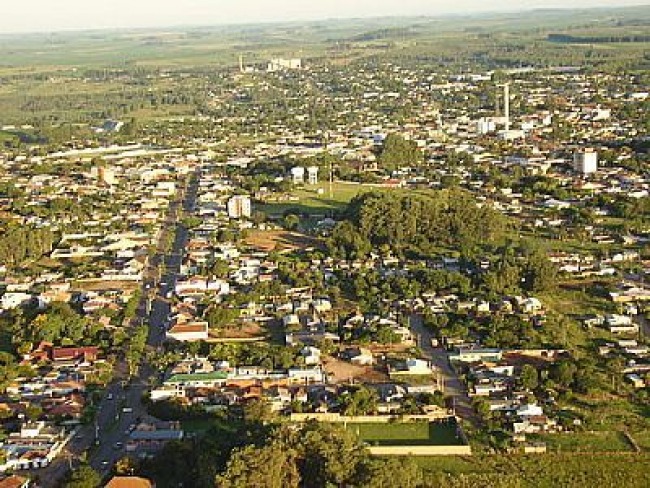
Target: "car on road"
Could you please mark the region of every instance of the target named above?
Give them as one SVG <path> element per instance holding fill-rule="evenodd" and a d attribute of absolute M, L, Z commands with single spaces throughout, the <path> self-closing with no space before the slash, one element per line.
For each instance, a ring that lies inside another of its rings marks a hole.
<path fill-rule="evenodd" d="M 108 400 L 112 400 L 113 398 L 113 394 L 111 393 L 109 393 L 106 398 Z"/>
<path fill-rule="evenodd" d="M 121 442 L 116 442 L 114 445 L 114 449 L 119 450 L 123 447 L 123 443 Z"/>
<path fill-rule="evenodd" d="M 124 407 L 123 409 L 122 407 L 122 412 L 125 413 L 132 413 L 133 411 L 134 410 L 130 407 Z"/>
<path fill-rule="evenodd" d="M 101 461 L 101 465 L 103 469 L 104 468 L 108 467 L 110 463 L 109 462 L 108 460 L 103 460 L 105 461 Z"/>

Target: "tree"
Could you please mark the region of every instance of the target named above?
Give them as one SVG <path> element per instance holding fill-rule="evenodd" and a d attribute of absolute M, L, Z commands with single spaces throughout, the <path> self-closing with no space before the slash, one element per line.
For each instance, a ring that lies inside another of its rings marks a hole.
<path fill-rule="evenodd" d="M 126 456 L 121 458 L 116 462 L 115 466 L 115 470 L 116 474 L 121 476 L 128 475 L 133 475 L 136 470 L 137 470 L 138 466 L 134 459 L 128 456 Z"/>
<path fill-rule="evenodd" d="M 29 420 L 34 421 L 39 419 L 43 413 L 43 409 L 39 405 L 30 403 L 27 407 L 25 413 Z"/>
<path fill-rule="evenodd" d="M 371 414 L 376 412 L 378 400 L 377 392 L 375 390 L 364 387 L 358 387 L 357 389 L 341 397 L 341 410 L 344 415 L 350 416 Z"/>
<path fill-rule="evenodd" d="M 192 445 L 188 442 L 176 441 L 172 441 L 165 445 L 153 460 L 143 462 L 142 471 L 143 475 L 154 480 L 157 487 L 164 488 L 175 488 L 181 486 L 187 486 L 188 480 L 195 479 L 197 475 L 196 452 Z"/>
<path fill-rule="evenodd" d="M 341 486 L 351 482 L 356 475 L 361 462 L 367 458 L 367 452 L 360 446 L 358 441 L 352 434 L 341 427 L 333 424 L 311 422 L 306 424 L 298 431 L 292 433 L 290 445 L 295 447 L 298 457 L 298 466 L 303 480 L 308 481 L 309 486 Z"/>
<path fill-rule="evenodd" d="M 64 485 L 67 488 L 95 488 L 101 485 L 101 478 L 99 474 L 87 464 L 82 464 L 72 472 L 68 480 Z"/>
<path fill-rule="evenodd" d="M 232 324 L 239 316 L 239 311 L 236 309 L 227 307 L 220 305 L 214 305 L 207 309 L 205 316 L 205 320 L 207 320 L 209 327 L 213 329 L 217 329 L 226 327 Z"/>
<path fill-rule="evenodd" d="M 207 268 L 208 273 L 209 273 L 217 278 L 226 278 L 230 270 L 228 264 L 225 260 L 219 259 L 215 259 Z"/>
<path fill-rule="evenodd" d="M 294 452 L 278 441 L 263 447 L 248 446 L 235 451 L 227 465 L 226 471 L 216 479 L 216 485 L 222 488 L 241 488 L 256 487 L 279 488 L 297 488 L 300 484 L 300 477 L 297 467 Z"/>
<path fill-rule="evenodd" d="M 300 219 L 297 215 L 293 214 L 289 214 L 284 217 L 284 225 L 285 229 L 290 231 L 294 231 L 298 229 L 300 223 Z"/>
<path fill-rule="evenodd" d="M 542 292 L 554 289 L 557 285 L 557 268 L 542 252 L 537 252 L 527 257 L 523 271 L 524 285 L 525 289 L 531 292 Z"/>
<path fill-rule="evenodd" d="M 275 416 L 268 403 L 262 400 L 254 399 L 244 404 L 243 411 L 243 415 L 245 422 L 249 424 L 258 423 L 262 424 L 273 420 Z"/>
<path fill-rule="evenodd" d="M 523 388 L 527 390 L 533 390 L 538 387 L 539 383 L 539 377 L 537 369 L 533 366 L 529 364 L 525 364 L 522 368 L 520 378 L 521 383 Z"/>
<path fill-rule="evenodd" d="M 572 362 L 568 360 L 562 360 L 554 364 L 550 371 L 550 377 L 554 380 L 560 385 L 564 387 L 569 387 L 573 383 L 577 369 L 576 365 Z"/>
<path fill-rule="evenodd" d="M 474 397 L 472 404 L 475 410 L 484 422 L 489 420 L 491 416 L 491 412 L 489 403 L 483 398 L 479 397 Z"/>
<path fill-rule="evenodd" d="M 400 166 L 407 166 L 419 163 L 422 159 L 422 154 L 414 141 L 410 141 L 397 134 L 389 134 L 384 141 L 383 145 L 379 154 L 378 160 L 382 167 L 389 170 L 392 170 Z"/>
<path fill-rule="evenodd" d="M 372 459 L 362 465 L 360 469 L 359 479 L 356 486 L 362 486 L 366 488 L 391 488 L 398 486 L 401 488 L 415 488 L 421 485 L 423 481 L 423 475 L 422 471 L 412 459 L 404 457 L 395 457 L 387 459 Z"/>

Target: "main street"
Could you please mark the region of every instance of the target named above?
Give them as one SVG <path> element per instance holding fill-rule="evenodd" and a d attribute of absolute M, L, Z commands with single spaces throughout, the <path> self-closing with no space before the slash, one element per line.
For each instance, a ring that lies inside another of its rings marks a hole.
<path fill-rule="evenodd" d="M 58 486 L 71 467 L 78 465 L 86 451 L 89 464 L 104 477 L 108 475 L 117 461 L 125 455 L 125 447 L 131 431 L 139 421 L 148 417 L 142 399 L 148 388 L 152 377 L 157 374 L 144 360 L 136 376 L 129 379 L 125 358 L 121 356 L 115 366 L 114 380 L 107 386 L 103 397 L 97 406 L 97 413 L 93 423 L 80 426 L 60 456 L 47 468 L 36 470 L 30 473 L 39 478 L 39 484 L 45 488 Z M 170 203 L 157 246 L 156 254 L 151 258 L 143 284 L 143 298 L 133 324 L 149 324 L 147 348 L 159 348 L 163 343 L 170 310 L 170 303 L 165 297 L 168 291 L 173 290 L 180 268 L 188 236 L 187 229 L 180 223 L 185 212 L 194 209 L 198 188 L 198 179 L 192 176 L 186 189 L 180 193 L 180 199 Z M 170 250 L 164 249 L 169 232 L 173 232 L 173 242 Z"/>
<path fill-rule="evenodd" d="M 180 221 L 185 212 L 191 210 L 195 204 L 198 188 L 198 180 L 193 176 L 182 196 L 182 206 L 179 210 L 179 201 L 171 202 L 164 224 L 163 232 L 174 232 L 174 238 L 170 251 L 158 248 L 158 254 L 152 258 L 151 267 L 161 268 L 160 280 L 157 279 L 157 270 L 144 280 L 145 296 L 136 321 L 149 324 L 147 348 L 160 348 L 165 338 L 165 333 L 171 308 L 166 296 L 169 291 L 173 290 L 181 265 L 188 237 L 187 231 Z M 116 461 L 125 455 L 124 447 L 135 424 L 147 416 L 146 409 L 142 402 L 143 395 L 158 372 L 153 370 L 145 359 L 140 366 L 138 374 L 127 383 L 113 382 L 112 387 L 114 393 L 112 402 L 118 401 L 116 405 L 107 399 L 111 396 L 110 391 L 101 407 L 107 409 L 107 413 L 98 415 L 98 445 L 91 458 L 91 466 L 104 475 L 110 472 Z"/>

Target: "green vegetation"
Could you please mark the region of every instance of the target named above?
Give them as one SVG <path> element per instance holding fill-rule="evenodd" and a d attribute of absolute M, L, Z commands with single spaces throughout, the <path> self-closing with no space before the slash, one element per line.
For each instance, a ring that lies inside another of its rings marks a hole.
<path fill-rule="evenodd" d="M 101 476 L 87 464 L 82 464 L 73 471 L 63 485 L 66 488 L 97 488 L 101 483 Z"/>
<path fill-rule="evenodd" d="M 456 488 L 481 488 L 487 486 L 501 488 L 553 488 L 559 486 L 589 487 L 594 486 L 619 486 L 622 482 L 626 487 L 639 488 L 647 486 L 650 481 L 650 475 L 647 469 L 650 464 L 650 457 L 646 455 L 603 453 L 593 453 L 584 455 L 568 454 L 483 456 L 479 455 L 466 458 L 451 457 L 423 458 L 416 458 L 415 462 L 425 471 L 425 478 L 429 480 L 430 486 L 446 486 Z"/>
<path fill-rule="evenodd" d="M 55 239 L 53 232 L 48 229 L 40 229 L 20 227 L 10 227 L 0 234 L 0 262 L 9 267 L 18 267 L 28 260 L 36 260 L 40 258 L 45 254 L 51 252 Z"/>
<path fill-rule="evenodd" d="M 565 452 L 569 453 L 580 452 L 586 453 L 617 452 L 633 451 L 630 445 L 623 433 L 619 432 L 603 431 L 605 432 L 573 432 L 565 434 L 557 434 L 539 435 L 531 436 L 531 439 L 540 440 L 546 443 L 549 451 L 556 452 Z"/>
<path fill-rule="evenodd" d="M 357 435 L 359 439 L 371 445 L 463 445 L 457 434 L 457 428 L 453 423 L 441 422 L 399 422 L 397 423 L 353 423 L 347 424 L 347 430 Z"/>
<path fill-rule="evenodd" d="M 630 433 L 630 434 L 639 447 L 645 452 L 650 452 L 650 429 L 646 429 L 639 431 Z"/>
<path fill-rule="evenodd" d="M 298 199 L 294 201 L 290 201 L 276 202 L 256 205 L 256 208 L 270 215 L 281 215 L 289 213 L 301 214 L 310 214 L 323 215 L 344 210 L 345 206 L 355 197 L 360 194 L 372 191 L 391 191 L 388 189 L 382 190 L 374 186 L 355 184 L 348 184 L 340 182 L 334 182 L 332 186 L 332 194 L 330 196 L 328 183 L 320 183 L 317 185 L 309 185 L 304 188 L 291 191 L 290 196 Z"/>
<path fill-rule="evenodd" d="M 143 462 L 138 468 L 139 473 L 153 478 L 161 488 L 177 486 L 179 482 L 190 483 L 194 486 L 248 487 L 252 486 L 287 487 L 310 486 L 365 486 L 381 487 L 380 481 L 399 476 L 402 487 L 417 487 L 422 481 L 421 472 L 412 461 L 404 459 L 382 460 L 372 459 L 353 434 L 336 425 L 330 424 L 309 423 L 293 428 L 269 424 L 270 417 L 268 411 L 255 405 L 246 406 L 243 416 L 246 421 L 232 419 L 221 426 L 215 426 L 196 442 L 177 442 L 168 444 L 155 459 Z"/>
<path fill-rule="evenodd" d="M 471 195 L 464 192 L 447 190 L 425 194 L 367 193 L 353 199 L 346 210 L 347 220 L 337 225 L 328 244 L 332 253 L 336 257 L 358 258 L 367 255 L 371 250 L 386 246 L 399 255 L 410 254 L 427 254 L 437 246 L 449 246 L 460 250 L 461 254 L 469 254 L 474 247 L 497 242 L 502 238 L 508 222 L 501 214 L 486 206 L 480 207 Z"/>
<path fill-rule="evenodd" d="M 381 148 L 378 159 L 381 167 L 387 170 L 393 170 L 401 166 L 410 166 L 421 162 L 423 158 L 423 154 L 414 141 L 409 141 L 397 134 L 389 134 L 386 138 Z"/>

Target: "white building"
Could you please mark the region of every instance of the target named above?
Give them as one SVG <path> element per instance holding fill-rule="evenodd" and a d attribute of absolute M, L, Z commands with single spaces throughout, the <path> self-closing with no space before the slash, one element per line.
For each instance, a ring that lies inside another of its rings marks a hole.
<path fill-rule="evenodd" d="M 292 181 L 295 184 L 303 184 L 305 180 L 305 168 L 300 166 L 296 166 L 298 167 L 294 167 L 290 170 Z"/>
<path fill-rule="evenodd" d="M 573 169 L 577 172 L 585 175 L 590 174 L 597 172 L 598 166 L 598 155 L 596 151 L 589 149 L 583 150 L 574 153 L 573 164 Z"/>
<path fill-rule="evenodd" d="M 483 135 L 497 131 L 496 130 L 496 124 L 494 119 L 488 118 L 483 117 L 476 121 L 476 133 Z"/>
<path fill-rule="evenodd" d="M 117 185 L 118 181 L 115 174 L 115 169 L 103 166 L 97 166 L 92 168 L 91 175 L 97 178 L 98 182 L 106 185 L 111 186 Z"/>
<path fill-rule="evenodd" d="M 289 59 L 279 58 L 271 59 L 267 66 L 267 72 L 273 72 L 283 70 L 297 70 L 302 69 L 302 62 L 300 58 L 293 58 Z"/>
<path fill-rule="evenodd" d="M 319 168 L 315 166 L 311 166 L 307 168 L 308 180 L 308 184 L 311 185 L 316 185 L 318 182 L 318 174 Z"/>
<path fill-rule="evenodd" d="M 252 207 L 250 197 L 243 195 L 237 195 L 232 197 L 228 201 L 227 208 L 229 217 L 237 219 L 240 218 L 250 218 L 252 213 Z"/>
<path fill-rule="evenodd" d="M 174 325 L 171 329 L 166 332 L 166 340 L 173 340 L 181 342 L 205 341 L 209 338 L 208 327 L 208 322 L 194 322 L 187 324 L 180 324 Z"/>

